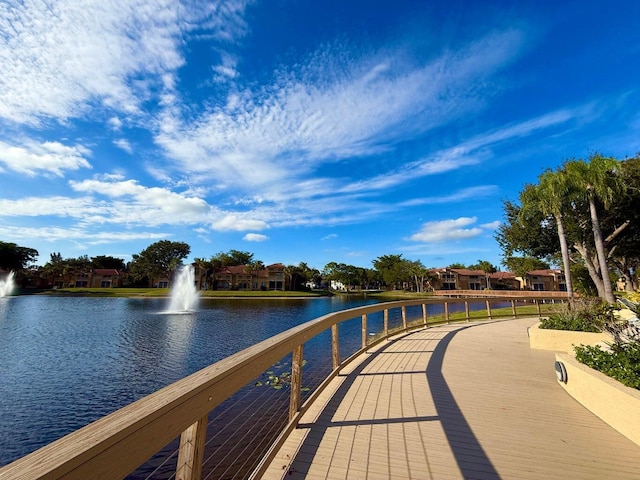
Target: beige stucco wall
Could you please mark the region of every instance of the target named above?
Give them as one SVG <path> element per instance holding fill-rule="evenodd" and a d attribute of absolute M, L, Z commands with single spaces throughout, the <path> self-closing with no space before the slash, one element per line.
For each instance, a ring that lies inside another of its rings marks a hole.
<path fill-rule="evenodd" d="M 595 345 L 602 342 L 611 342 L 612 338 L 609 334 L 603 332 L 599 333 L 569 331 L 561 330 L 539 329 L 539 323 L 529 328 L 529 338 L 530 348 L 556 351 L 560 351 L 572 353 L 574 345 Z"/>
<path fill-rule="evenodd" d="M 558 352 L 555 360 L 563 363 L 567 373 L 567 383 L 558 382 L 568 393 L 589 410 L 615 429 L 640 446 L 640 391 L 623 385 L 619 382 L 578 362 L 573 355 Z"/>

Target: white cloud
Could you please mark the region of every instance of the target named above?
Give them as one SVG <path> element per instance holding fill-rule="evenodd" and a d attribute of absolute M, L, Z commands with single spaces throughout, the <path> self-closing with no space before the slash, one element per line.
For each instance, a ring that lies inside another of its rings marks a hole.
<path fill-rule="evenodd" d="M 257 230 L 261 230 L 268 228 L 268 224 L 262 220 L 258 220 L 246 217 L 239 214 L 228 214 L 212 223 L 211 228 L 218 231 L 236 231 Z"/>
<path fill-rule="evenodd" d="M 465 228 L 477 223 L 477 217 L 461 217 L 456 219 L 428 222 L 422 225 L 420 231 L 410 236 L 408 240 L 427 243 L 436 243 L 454 240 L 460 240 L 472 238 L 482 234 L 483 230 L 479 227 Z"/>
<path fill-rule="evenodd" d="M 178 2 L 171 0 L 62 0 L 54 2 L 24 2 L 17 0 L 7 0 L 0 11 L 0 66 L 0 117 L 16 122 L 39 124 L 43 119 L 52 118 L 62 120 L 82 116 L 91 105 L 100 104 L 117 112 L 136 115 L 142 102 L 159 86 L 163 73 L 177 70 L 184 62 L 181 51 L 185 35 L 198 25 L 198 34 L 206 34 L 229 42 L 246 31 L 243 15 L 247 1 L 193 0 Z M 117 129 L 120 124 L 111 117 L 110 125 Z"/>
<path fill-rule="evenodd" d="M 107 122 L 110 127 L 115 131 L 119 131 L 122 127 L 123 123 L 120 118 L 116 117 L 111 117 Z"/>
<path fill-rule="evenodd" d="M 109 221 L 119 223 L 140 223 L 146 225 L 175 224 L 182 224 L 202 222 L 207 220 L 212 209 L 202 198 L 188 197 L 160 187 L 144 187 L 134 180 L 108 181 L 94 179 L 78 182 L 72 181 L 68 183 L 74 191 L 85 193 L 102 195 L 116 200 L 112 201 Z M 100 221 L 98 217 L 93 221 Z"/>
<path fill-rule="evenodd" d="M 28 197 L 17 200 L 0 199 L 0 217 L 4 216 L 9 217 L 30 217 L 51 216 L 77 218 L 79 219 L 88 218 L 95 216 L 107 216 L 111 213 L 108 205 L 96 201 L 90 197 L 73 198 L 58 196 L 48 196 L 46 197 Z"/>
<path fill-rule="evenodd" d="M 342 53 L 342 46 L 338 45 L 319 51 L 298 65 L 296 70 L 284 69 L 276 74 L 274 83 L 257 91 L 241 90 L 232 96 L 227 104 L 214 107 L 192 123 L 183 123 L 173 107 L 165 112 L 156 141 L 186 171 L 197 174 L 205 181 L 216 180 L 221 185 L 232 185 L 250 190 L 263 186 L 304 177 L 321 165 L 388 151 L 397 143 L 416 134 L 444 124 L 476 107 L 481 81 L 501 68 L 517 54 L 520 41 L 518 32 L 511 31 L 486 38 L 462 50 L 416 66 L 402 61 L 405 52 L 378 53 L 354 59 Z M 455 168 L 441 163 L 430 166 L 432 171 Z"/>
<path fill-rule="evenodd" d="M 123 138 L 119 139 L 115 139 L 113 143 L 119 148 L 130 154 L 133 154 L 133 150 L 128 140 L 127 140 Z"/>
<path fill-rule="evenodd" d="M 72 239 L 73 241 L 82 240 L 88 244 L 94 245 L 137 240 L 152 239 L 161 239 L 171 237 L 171 235 L 165 232 L 124 231 L 97 231 L 76 227 L 72 228 L 52 227 L 9 227 L 0 225 L 0 236 L 3 238 L 21 240 L 25 238 L 41 240 L 52 242 Z"/>
<path fill-rule="evenodd" d="M 437 204 L 450 203 L 458 202 L 470 199 L 477 199 L 496 194 L 498 187 L 494 185 L 485 185 L 483 186 L 470 187 L 455 192 L 449 195 L 445 195 L 438 197 L 432 197 L 418 198 L 403 202 L 398 205 L 405 207 L 408 206 L 413 206 Z"/>
<path fill-rule="evenodd" d="M 483 229 L 491 230 L 495 230 L 496 229 L 500 226 L 502 222 L 498 220 L 492 222 L 480 225 Z"/>
<path fill-rule="evenodd" d="M 265 235 L 252 233 L 247 233 L 243 238 L 243 240 L 253 242 L 261 242 L 265 241 L 269 239 L 269 237 Z"/>
<path fill-rule="evenodd" d="M 330 234 L 325 236 L 320 240 L 328 240 L 333 239 L 338 237 L 338 235 L 336 234 Z"/>
<path fill-rule="evenodd" d="M 89 150 L 81 146 L 67 146 L 57 142 L 49 142 L 37 143 L 33 141 L 26 141 L 20 145 L 13 145 L 0 141 L 0 164 L 4 164 L 9 169 L 30 176 L 41 174 L 49 174 L 62 177 L 67 170 L 77 170 L 83 168 L 92 168 L 85 157 L 90 154 Z"/>
<path fill-rule="evenodd" d="M 215 74 L 213 79 L 217 82 L 226 82 L 234 79 L 240 75 L 237 69 L 238 59 L 234 56 L 223 52 L 221 55 L 221 64 L 211 67 Z M 230 105 L 231 107 L 235 97 L 230 97 Z"/>

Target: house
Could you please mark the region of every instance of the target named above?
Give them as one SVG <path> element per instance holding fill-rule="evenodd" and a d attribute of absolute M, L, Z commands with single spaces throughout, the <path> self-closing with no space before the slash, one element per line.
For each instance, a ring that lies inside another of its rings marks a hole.
<path fill-rule="evenodd" d="M 474 270 L 451 268 L 445 268 L 433 269 L 429 271 L 433 278 L 432 285 L 435 290 L 481 290 L 488 287 L 488 274 L 481 270 Z"/>
<path fill-rule="evenodd" d="M 489 283 L 489 288 L 496 290 L 521 290 L 521 282 L 517 276 L 511 272 L 495 272 L 488 275 Z"/>
<path fill-rule="evenodd" d="M 122 286 L 123 275 L 116 269 L 93 269 L 89 275 L 89 285 L 93 288 L 116 288 Z"/>
<path fill-rule="evenodd" d="M 227 266 L 216 270 L 213 275 L 213 288 L 219 290 L 285 290 L 286 283 L 285 272 L 285 266 L 281 263 L 267 265 L 264 269 L 257 271 L 251 271 L 247 269 L 245 265 Z"/>
<path fill-rule="evenodd" d="M 567 291 L 565 277 L 563 271 L 558 269 L 544 269 L 540 270 L 534 270 L 529 272 L 523 277 L 518 277 L 522 285 L 522 289 L 536 291 Z"/>
<path fill-rule="evenodd" d="M 285 290 L 286 283 L 285 272 L 285 265 L 281 263 L 276 263 L 266 267 L 268 286 L 268 290 Z"/>

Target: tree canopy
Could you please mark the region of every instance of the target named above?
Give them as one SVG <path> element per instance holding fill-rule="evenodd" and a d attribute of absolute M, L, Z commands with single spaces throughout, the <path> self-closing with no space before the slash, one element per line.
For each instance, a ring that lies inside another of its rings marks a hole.
<path fill-rule="evenodd" d="M 150 279 L 156 277 L 164 277 L 172 279 L 175 272 L 182 265 L 182 261 L 190 254 L 190 247 L 187 243 L 181 242 L 174 242 L 166 240 L 162 240 L 152 244 L 138 254 L 132 255 L 132 261 L 129 266 L 129 274 L 133 277 L 134 281 L 146 278 Z"/>
<path fill-rule="evenodd" d="M 39 254 L 37 250 L 27 247 L 20 246 L 14 243 L 9 243 L 0 241 L 0 269 L 7 270 L 17 271 L 25 269 L 29 264 L 35 261 Z"/>
<path fill-rule="evenodd" d="M 479 260 L 474 264 L 472 264 L 467 267 L 470 270 L 480 270 L 490 274 L 490 273 L 494 273 L 498 271 L 498 268 L 486 260 Z"/>
<path fill-rule="evenodd" d="M 547 262 L 557 259 L 561 254 L 566 277 L 570 276 L 574 266 L 581 266 L 586 269 L 600 297 L 610 302 L 614 301 L 609 272 L 617 268 L 619 274 L 628 278 L 631 285 L 635 282 L 632 273 L 638 266 L 637 243 L 633 240 L 638 238 L 638 209 L 634 206 L 640 204 L 640 170 L 638 157 L 621 161 L 595 153 L 586 160 L 567 160 L 555 171 L 546 171 L 539 178 L 539 184 L 526 185 L 520 193 L 518 203 L 506 200 L 503 204 L 505 220 L 498 229 L 496 238 L 503 251 L 504 263 L 513 271 L 513 257 L 534 258 Z M 566 252 L 563 252 L 562 241 L 566 241 Z"/>
<path fill-rule="evenodd" d="M 227 252 L 220 252 L 211 257 L 211 263 L 215 269 L 227 266 L 247 265 L 253 262 L 254 254 L 249 252 L 231 249 Z"/>

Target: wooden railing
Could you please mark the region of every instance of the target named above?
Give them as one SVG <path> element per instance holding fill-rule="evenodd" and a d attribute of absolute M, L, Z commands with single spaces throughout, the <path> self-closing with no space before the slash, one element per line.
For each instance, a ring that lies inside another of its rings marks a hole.
<path fill-rule="evenodd" d="M 0 480 L 15 479 L 120 479 L 127 476 L 173 440 L 180 436 L 176 478 L 181 480 L 200 479 L 208 415 L 213 409 L 285 356 L 292 354 L 289 422 L 270 447 L 269 451 L 252 474 L 252 478 L 258 478 L 287 435 L 293 430 L 302 414 L 343 366 L 364 350 L 392 335 L 433 324 L 452 321 L 449 305 L 464 303 L 465 312 L 458 314 L 457 320 L 471 320 L 469 304 L 483 302 L 487 308 L 485 318 L 494 318 L 491 302 L 511 302 L 508 316 L 517 317 L 523 298 L 505 297 L 492 298 L 436 298 L 390 302 L 370 305 L 328 314 L 276 335 L 209 366 L 78 430 L 0 469 Z M 304 343 L 328 329 L 331 330 L 332 372 L 301 405 L 301 385 Z M 362 327 L 361 349 L 341 363 L 338 329 L 341 322 L 361 317 Z M 383 331 L 373 338 L 368 331 L 368 316 L 376 312 L 383 312 Z M 396 329 L 389 329 L 389 312 L 393 309 L 401 309 L 402 326 Z M 541 316 L 541 303 L 555 300 L 545 296 L 530 296 L 526 300 L 536 306 L 534 315 Z M 443 304 L 445 312 L 436 319 L 427 315 L 428 304 Z M 407 319 L 407 307 L 422 306 L 422 318 Z"/>
<path fill-rule="evenodd" d="M 507 291 L 503 290 L 436 290 L 432 292 L 435 296 L 458 297 L 493 297 L 491 298 L 503 297 L 534 298 L 543 296 L 549 299 L 567 299 L 567 291 L 545 291 L 547 292 L 524 290 L 511 290 Z M 577 296 L 575 292 L 573 296 Z"/>

